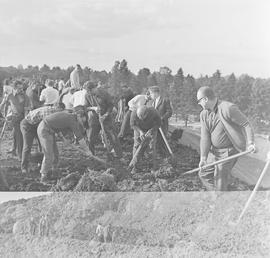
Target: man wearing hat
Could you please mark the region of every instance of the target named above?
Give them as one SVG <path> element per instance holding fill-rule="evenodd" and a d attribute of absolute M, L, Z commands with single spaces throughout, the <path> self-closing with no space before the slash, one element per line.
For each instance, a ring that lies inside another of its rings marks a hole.
<path fill-rule="evenodd" d="M 89 81 L 85 83 L 85 88 L 87 92 L 86 97 L 86 104 L 88 112 L 88 119 L 89 129 L 87 130 L 87 134 L 89 142 L 89 148 L 94 155 L 95 151 L 95 144 L 99 133 L 102 128 L 103 137 L 107 139 L 106 143 L 107 151 L 109 151 L 110 146 L 107 145 L 111 145 L 116 155 L 116 157 L 121 158 L 122 156 L 122 148 L 118 138 L 115 131 L 115 125 L 113 124 L 112 113 L 113 107 L 112 98 L 106 90 L 102 88 L 97 88 L 96 84 Z"/>
<path fill-rule="evenodd" d="M 168 121 L 169 119 L 172 115 L 172 109 L 171 105 L 170 100 L 161 96 L 160 92 L 160 88 L 157 86 L 153 86 L 149 88 L 150 96 L 152 100 L 151 105 L 159 112 L 161 119 L 161 126 L 163 131 L 165 135 L 167 135 L 168 129 Z"/>
<path fill-rule="evenodd" d="M 157 110 L 152 107 L 141 106 L 132 112 L 130 120 L 130 124 L 134 131 L 134 135 L 133 158 L 136 153 L 137 149 L 143 141 L 147 138 L 151 138 L 150 147 L 152 149 L 153 167 L 153 171 L 157 170 L 156 151 L 156 143 L 157 131 L 161 124 L 161 119 L 159 114 Z M 138 156 L 136 164 L 135 164 L 131 173 L 137 173 L 137 163 L 139 159 L 143 154 L 147 147 L 146 145 L 142 150 Z"/>
<path fill-rule="evenodd" d="M 53 88 L 54 84 L 53 80 L 47 79 L 45 83 L 46 88 L 41 91 L 40 99 L 39 99 L 42 103 L 43 101 L 43 105 L 52 105 L 58 102 L 59 94 L 58 89 L 57 91 L 54 87 Z"/>
<path fill-rule="evenodd" d="M 55 133 L 59 133 L 60 132 L 65 133 L 70 130 L 75 136 L 78 142 L 81 149 L 87 154 L 89 151 L 87 144 L 85 140 L 85 124 L 87 123 L 87 119 L 84 106 L 79 106 L 74 109 L 75 113 L 69 113 L 65 111 L 55 113 L 45 117 L 40 123 L 37 130 L 38 135 L 42 148 L 44 155 L 40 171 L 41 175 L 41 182 L 46 183 L 50 178 L 50 172 L 54 172 L 55 167 L 57 166 L 58 160 L 58 151 L 55 137 Z"/>

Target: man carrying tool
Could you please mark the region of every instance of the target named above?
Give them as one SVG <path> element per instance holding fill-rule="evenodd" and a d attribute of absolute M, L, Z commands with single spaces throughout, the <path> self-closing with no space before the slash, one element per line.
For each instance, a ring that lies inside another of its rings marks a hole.
<path fill-rule="evenodd" d="M 55 137 L 55 133 L 65 133 L 68 131 L 72 131 L 76 138 L 79 144 L 79 147 L 84 151 L 86 155 L 91 155 L 88 148 L 87 144 L 85 140 L 85 131 L 84 127 L 87 122 L 87 119 L 84 107 L 80 106 L 75 109 L 75 114 L 72 114 L 65 111 L 55 113 L 45 117 L 40 123 L 37 130 L 38 135 L 42 148 L 44 155 L 40 171 L 41 175 L 41 182 L 45 183 L 49 182 L 50 178 L 50 172 L 55 173 L 55 169 L 57 165 L 58 161 L 58 151 Z"/>
<path fill-rule="evenodd" d="M 238 107 L 230 102 L 218 100 L 213 91 L 210 87 L 201 87 L 197 93 L 197 103 L 202 106 L 203 110 L 200 115 L 201 130 L 200 153 L 200 160 L 199 167 L 202 167 L 206 165 L 209 152 L 212 152 L 216 160 L 226 159 L 226 158 L 246 149 L 255 152 L 254 137 L 254 133 L 249 122 L 244 114 L 240 111 Z M 228 190 L 229 179 L 231 175 L 231 171 L 237 160 L 237 158 L 217 165 L 216 165 L 214 169 L 206 170 L 200 170 L 199 175 L 202 182 L 209 191 L 215 189 L 219 191 L 224 191 Z"/>
<path fill-rule="evenodd" d="M 29 112 L 27 116 L 21 121 L 20 126 L 23 138 L 23 148 L 22 153 L 21 170 L 23 174 L 28 173 L 28 169 L 29 157 L 33 143 L 34 138 L 37 138 L 37 128 L 39 123 L 47 116 L 54 113 L 62 111 L 64 109 L 58 104 L 53 105 L 55 106 L 43 106 Z"/>
<path fill-rule="evenodd" d="M 95 150 L 95 146 L 96 140 L 101 129 L 107 150 L 108 158 L 110 158 L 111 149 L 110 144 L 114 150 L 115 154 L 117 158 L 122 158 L 122 148 L 118 138 L 115 131 L 115 127 L 113 123 L 112 114 L 113 107 L 112 98 L 106 90 L 101 88 L 97 88 L 93 82 L 87 81 L 84 86 L 87 91 L 86 100 L 86 104 L 88 112 L 88 120 L 89 128 L 87 132 L 89 143 L 89 147 L 90 151 L 94 154 Z"/>
<path fill-rule="evenodd" d="M 16 155 L 17 153 L 18 158 L 21 159 L 22 150 L 23 146 L 23 141 L 22 134 L 20 128 L 20 123 L 21 121 L 28 112 L 30 108 L 29 101 L 29 99 L 24 92 L 22 82 L 18 80 L 16 80 L 13 85 L 13 91 L 11 94 L 7 95 L 4 97 L 2 102 L 0 105 L 0 112 L 5 105 L 10 105 L 11 113 L 12 113 L 11 118 L 11 123 L 13 127 L 13 142 L 14 140 L 12 154 Z"/>
<path fill-rule="evenodd" d="M 141 106 L 132 112 L 130 122 L 131 126 L 134 130 L 134 136 L 133 157 L 129 167 L 133 166 L 131 173 L 133 174 L 137 173 L 138 169 L 138 162 L 140 158 L 148 147 L 148 143 L 150 143 L 150 147 L 152 150 L 153 167 L 152 170 L 153 171 L 157 170 L 156 149 L 156 140 L 158 128 L 161 126 L 161 119 L 159 114 L 157 110 L 152 107 Z"/>

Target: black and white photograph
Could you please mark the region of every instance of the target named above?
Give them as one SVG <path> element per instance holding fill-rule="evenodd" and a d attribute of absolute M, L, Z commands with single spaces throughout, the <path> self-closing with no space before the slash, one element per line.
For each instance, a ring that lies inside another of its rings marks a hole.
<path fill-rule="evenodd" d="M 41 257 L 128 257 L 270 257 L 270 38 L 270 1 L 238 0 L 0 0 L 0 241 L 0 257 Z"/>

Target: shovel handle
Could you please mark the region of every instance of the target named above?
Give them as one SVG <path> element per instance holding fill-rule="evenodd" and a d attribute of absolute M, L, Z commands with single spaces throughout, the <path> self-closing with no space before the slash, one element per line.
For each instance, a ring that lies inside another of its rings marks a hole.
<path fill-rule="evenodd" d="M 173 153 L 166 138 L 164 133 L 162 129 L 162 128 L 159 127 L 159 131 L 166 146 L 171 156 L 172 154 L 173 156 Z"/>
<path fill-rule="evenodd" d="M 202 170 L 213 166 L 221 163 L 226 162 L 228 161 L 239 157 L 250 153 L 253 151 L 251 150 L 248 150 L 241 152 L 223 159 L 219 160 L 209 164 L 207 164 L 204 166 L 200 168 L 198 168 L 188 171 L 182 174 L 184 175 L 188 174 L 192 174 L 192 173 L 200 171 L 202 168 Z"/>

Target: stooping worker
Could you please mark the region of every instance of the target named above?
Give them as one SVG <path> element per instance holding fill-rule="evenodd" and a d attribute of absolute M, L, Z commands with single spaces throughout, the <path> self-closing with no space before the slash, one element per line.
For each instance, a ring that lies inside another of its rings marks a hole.
<path fill-rule="evenodd" d="M 223 159 L 247 149 L 254 152 L 255 151 L 254 138 L 254 132 L 248 120 L 235 104 L 225 101 L 218 100 L 213 91 L 210 87 L 205 86 L 200 88 L 197 93 L 197 103 L 202 106 L 203 109 L 200 115 L 201 130 L 200 151 L 200 160 L 199 167 L 206 165 L 209 152 L 211 152 L 214 156 L 215 160 Z M 229 179 L 231 175 L 231 171 L 238 159 L 234 159 L 229 161 L 216 165 L 214 169 L 202 170 L 199 173 L 200 179 L 208 190 L 212 190 L 215 189 L 220 191 L 224 191 L 228 190 Z"/>
<path fill-rule="evenodd" d="M 158 169 L 157 165 L 156 154 L 156 141 L 158 128 L 161 126 L 161 119 L 159 114 L 157 110 L 152 107 L 141 106 L 132 112 L 130 120 L 130 124 L 134 131 L 134 138 L 133 155 L 133 159 L 135 159 L 135 164 L 133 164 L 133 168 L 131 172 L 133 174 L 138 172 L 138 163 L 144 152 L 148 146 L 146 143 L 139 153 L 137 151 L 142 142 L 149 139 L 150 145 L 149 145 L 152 150 L 152 154 L 153 164 L 152 171 L 156 171 Z"/>
<path fill-rule="evenodd" d="M 31 152 L 32 147 L 34 138 L 37 138 L 37 128 L 40 122 L 47 116 L 54 113 L 59 112 L 63 110 L 63 107 L 57 103 L 53 106 L 46 106 L 40 107 L 29 112 L 25 118 L 21 121 L 20 126 L 23 138 L 23 148 L 22 153 L 21 168 L 21 172 L 23 173 L 27 173 L 29 172 L 28 167 L 29 160 L 29 156 Z"/>
<path fill-rule="evenodd" d="M 79 106 L 73 111 L 76 113 L 69 113 L 65 111 L 55 113 L 45 117 L 40 123 L 37 130 L 38 135 L 42 148 L 44 155 L 40 171 L 41 175 L 41 182 L 46 183 L 51 179 L 50 173 L 56 174 L 56 169 L 58 162 L 58 150 L 55 137 L 55 133 L 59 133 L 60 132 L 64 134 L 68 131 L 70 131 L 74 134 L 77 141 L 79 145 L 78 147 L 82 149 L 86 154 L 90 154 L 85 138 L 85 127 L 87 127 L 87 118 L 84 106 Z"/>
<path fill-rule="evenodd" d="M 11 114 L 10 118 L 8 119 L 11 119 L 11 123 L 13 127 L 13 147 L 11 151 L 9 151 L 11 154 L 19 156 L 18 157 L 20 161 L 21 159 L 23 144 L 23 139 L 22 134 L 20 128 L 20 123 L 26 114 L 29 112 L 30 108 L 29 99 L 25 93 L 23 89 L 23 84 L 21 81 L 17 80 L 13 83 L 13 92 L 9 94 L 4 97 L 1 104 L 0 105 L 0 110 L 7 105 L 10 106 Z"/>
<path fill-rule="evenodd" d="M 100 130 L 102 130 L 102 136 L 106 145 L 108 158 L 110 158 L 110 152 L 114 151 L 116 158 L 122 158 L 122 148 L 118 138 L 116 134 L 115 127 L 112 117 L 112 113 L 113 107 L 112 98 L 108 92 L 104 89 L 100 87 L 98 89 L 95 83 L 89 81 L 84 84 L 84 86 L 87 91 L 86 100 L 86 104 L 88 112 L 88 120 L 89 128 L 87 131 L 87 135 L 89 142 L 89 149 L 94 155 L 95 151 L 95 146 Z"/>

